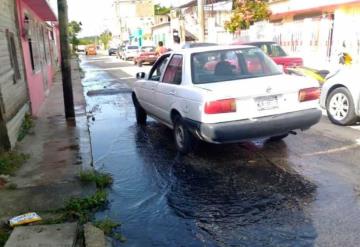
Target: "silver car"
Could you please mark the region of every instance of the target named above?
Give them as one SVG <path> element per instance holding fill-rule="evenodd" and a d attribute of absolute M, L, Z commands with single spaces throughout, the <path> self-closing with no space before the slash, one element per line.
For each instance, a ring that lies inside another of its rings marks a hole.
<path fill-rule="evenodd" d="M 322 88 L 320 103 L 322 108 L 326 109 L 329 118 L 332 123 L 339 125 L 351 125 L 359 121 L 360 113 L 360 84 L 358 79 L 359 77 L 359 67 L 354 65 L 350 66 L 345 66 L 340 69 L 336 72 L 329 76 Z"/>
<path fill-rule="evenodd" d="M 127 45 L 124 50 L 123 55 L 122 59 L 123 58 L 125 60 L 133 59 L 138 53 L 139 51 L 139 47 L 135 45 Z"/>

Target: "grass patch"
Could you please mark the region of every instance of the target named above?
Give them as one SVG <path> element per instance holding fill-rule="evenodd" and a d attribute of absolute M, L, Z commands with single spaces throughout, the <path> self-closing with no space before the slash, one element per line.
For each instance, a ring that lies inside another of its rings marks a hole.
<path fill-rule="evenodd" d="M 113 234 L 114 229 L 120 226 L 122 224 L 117 223 L 112 220 L 108 218 L 103 219 L 105 220 L 100 220 L 95 222 L 94 225 L 98 228 L 102 230 L 106 235 L 110 235 Z"/>
<path fill-rule="evenodd" d="M 21 153 L 18 153 L 14 151 L 9 151 L 11 152 L 4 152 L 0 153 L 0 174 L 10 175 L 14 175 L 15 171 L 29 158 L 29 156 Z"/>
<path fill-rule="evenodd" d="M 79 220 L 81 224 L 82 223 L 86 223 L 85 222 L 90 220 L 92 213 L 98 210 L 107 204 L 107 195 L 106 191 L 102 190 L 98 190 L 95 194 L 89 197 L 83 198 L 72 198 L 68 201 L 66 202 L 65 207 L 63 210 L 64 214 L 64 218 L 71 221 L 72 220 Z"/>
<path fill-rule="evenodd" d="M 7 185 L 6 186 L 5 188 L 9 190 L 13 190 L 17 189 L 17 184 L 13 183 L 11 183 Z"/>
<path fill-rule="evenodd" d="M 30 115 L 30 114 L 26 113 L 20 129 L 18 136 L 18 141 L 20 141 L 24 139 L 25 137 L 34 126 L 33 120 L 32 119 Z"/>
<path fill-rule="evenodd" d="M 11 230 L 7 228 L 4 228 L 0 227 L 0 246 L 5 246 L 5 244 L 9 238 L 11 233 Z"/>
<path fill-rule="evenodd" d="M 83 182 L 95 182 L 96 185 L 98 189 L 103 189 L 111 185 L 113 181 L 111 175 L 105 173 L 101 173 L 93 170 L 89 170 L 87 171 L 82 171 L 80 174 L 80 180 Z"/>
<path fill-rule="evenodd" d="M 104 188 L 112 183 L 112 179 L 110 175 L 98 173 L 99 172 L 81 172 L 80 177 L 81 181 L 86 182 L 95 182 L 97 186 L 97 191 L 93 195 L 83 198 L 72 198 L 65 202 L 64 208 L 54 211 L 50 211 L 47 213 L 51 213 L 55 216 L 49 217 L 42 222 L 44 224 L 57 224 L 67 222 L 78 221 L 82 224 L 92 219 L 94 212 L 104 207 L 108 202 L 107 198 L 107 194 Z"/>
<path fill-rule="evenodd" d="M 112 220 L 108 218 L 105 218 L 105 219 L 97 221 L 93 224 L 98 228 L 101 229 L 105 234 L 106 235 L 111 237 L 122 242 L 125 242 L 126 240 L 126 239 L 121 233 L 113 231 L 118 227 L 122 225 L 119 223 L 117 223 Z"/>

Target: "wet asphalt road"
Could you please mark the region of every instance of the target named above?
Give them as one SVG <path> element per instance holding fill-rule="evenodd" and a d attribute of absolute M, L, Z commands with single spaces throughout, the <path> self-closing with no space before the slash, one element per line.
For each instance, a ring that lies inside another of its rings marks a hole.
<path fill-rule="evenodd" d="M 148 65 L 142 68 L 132 67 L 130 63 L 103 56 L 97 56 L 88 58 L 82 57 L 82 67 L 86 74 L 83 83 L 85 89 L 90 126 L 95 168 L 113 174 L 114 183 L 109 192 L 110 203 L 104 211 L 97 214 L 97 218 L 109 217 L 122 223 L 121 231 L 128 240 L 123 246 L 360 246 L 360 132 L 358 127 L 341 127 L 333 125 L 324 116 L 321 122 L 310 130 L 288 138 L 278 143 L 269 143 L 264 140 L 228 145 L 214 145 L 204 144 L 193 154 L 182 156 L 176 152 L 170 130 L 154 121 L 150 120 L 145 128 L 137 127 L 129 87 L 134 80 L 132 77 L 137 70 L 149 70 Z"/>

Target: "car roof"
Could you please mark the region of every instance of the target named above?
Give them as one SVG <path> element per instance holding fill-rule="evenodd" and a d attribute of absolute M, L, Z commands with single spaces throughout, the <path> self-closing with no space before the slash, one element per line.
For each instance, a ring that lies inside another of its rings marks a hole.
<path fill-rule="evenodd" d="M 244 44 L 273 44 L 277 42 L 274 41 L 249 41 L 247 42 L 242 43 Z"/>
<path fill-rule="evenodd" d="M 218 44 L 217 43 L 203 42 L 188 42 L 186 43 L 181 47 L 185 49 L 190 48 L 201 47 L 214 46 L 218 46 Z"/>
<path fill-rule="evenodd" d="M 216 46 L 198 47 L 189 48 L 173 51 L 170 53 L 176 53 L 189 54 L 203 52 L 211 51 L 230 50 L 239 49 L 252 48 L 255 46 L 247 45 L 220 45 Z"/>

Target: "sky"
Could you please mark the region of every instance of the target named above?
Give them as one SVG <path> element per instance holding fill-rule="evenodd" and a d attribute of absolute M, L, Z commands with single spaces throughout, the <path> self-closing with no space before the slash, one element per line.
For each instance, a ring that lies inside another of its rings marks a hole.
<path fill-rule="evenodd" d="M 112 5 L 114 0 L 67 0 L 68 6 L 68 16 L 69 22 L 74 20 L 82 23 L 82 31 L 79 35 L 79 37 L 98 35 L 103 31 L 107 29 L 115 29 L 115 12 Z M 166 5 L 170 6 L 171 2 L 176 2 L 176 4 L 189 2 L 191 0 L 156 0 L 155 3 L 161 3 L 161 5 Z M 57 0 L 49 0 L 51 5 L 56 13 L 57 5 Z"/>

